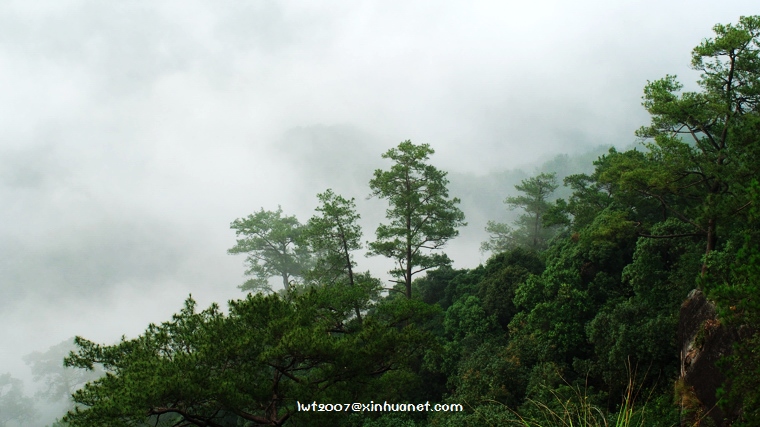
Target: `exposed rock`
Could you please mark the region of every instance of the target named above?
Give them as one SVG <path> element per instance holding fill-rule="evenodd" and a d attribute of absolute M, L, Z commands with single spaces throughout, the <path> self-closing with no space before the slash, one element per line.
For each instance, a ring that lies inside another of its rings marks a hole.
<path fill-rule="evenodd" d="M 681 346 L 681 376 L 676 388 L 683 412 L 681 426 L 688 426 L 726 426 L 730 425 L 728 420 L 736 414 L 725 414 L 717 405 L 716 391 L 723 385 L 725 378 L 717 364 L 722 357 L 730 353 L 736 339 L 733 329 L 723 326 L 717 316 L 715 305 L 707 299 L 701 291 L 694 289 L 681 306 L 678 333 L 678 341 Z"/>

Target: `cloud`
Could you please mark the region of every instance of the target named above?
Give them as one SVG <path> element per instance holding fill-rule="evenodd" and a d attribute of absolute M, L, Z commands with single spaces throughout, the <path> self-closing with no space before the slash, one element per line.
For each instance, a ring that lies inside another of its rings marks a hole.
<path fill-rule="evenodd" d="M 0 323 L 20 326 L 0 332 L 0 341 L 20 343 L 0 354 L 0 366 L 79 333 L 107 337 L 140 330 L 174 311 L 189 292 L 206 302 L 241 296 L 235 286 L 242 281 L 243 261 L 224 253 L 235 241 L 228 223 L 262 208 L 275 209 L 278 204 L 304 221 L 313 213 L 317 193 L 330 187 L 360 204 L 366 240 L 370 239 L 385 210 L 382 201 L 365 199 L 372 170 L 389 166 L 379 155 L 404 140 L 430 144 L 436 151 L 431 163 L 450 172 L 453 195 L 462 197 L 472 228 L 502 208 L 513 169 L 526 170 L 557 153 L 582 152 L 602 144 L 623 147 L 634 141 L 633 131 L 649 120 L 639 101 L 645 82 L 676 73 L 690 88 L 697 74 L 688 68 L 690 51 L 718 23 L 736 22 L 739 15 L 755 12 L 755 2 L 666 2 L 538 1 L 526 3 L 478 1 L 468 3 L 360 1 L 338 3 L 258 1 L 141 1 L 117 3 L 80 0 L 5 1 L 0 4 L 0 214 Z M 478 233 L 467 231 L 450 248 L 458 267 L 472 267 L 478 260 Z M 37 349 L 23 336 L 45 330 Z M 389 269 L 380 262 L 360 259 L 361 268 Z"/>

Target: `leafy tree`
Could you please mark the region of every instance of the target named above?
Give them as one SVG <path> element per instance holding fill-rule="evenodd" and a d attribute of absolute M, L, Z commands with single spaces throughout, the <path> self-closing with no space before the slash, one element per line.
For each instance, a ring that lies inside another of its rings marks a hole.
<path fill-rule="evenodd" d="M 481 252 L 489 252 L 499 253 L 519 246 L 519 243 L 514 228 L 507 224 L 495 222 L 496 221 L 489 220 L 485 229 L 489 234 L 489 240 L 481 244 Z"/>
<path fill-rule="evenodd" d="M 594 372 L 602 378 L 613 395 L 626 389 L 629 376 L 624 361 L 630 365 L 647 367 L 647 378 L 636 378 L 637 383 L 655 386 L 656 379 L 675 378 L 679 365 L 677 338 L 678 314 L 683 299 L 694 286 L 695 276 L 701 262 L 699 246 L 693 238 L 663 239 L 638 238 L 632 262 L 625 266 L 621 277 L 627 292 L 606 302 L 586 328 L 589 342 L 593 345 L 595 354 Z M 652 231 L 661 235 L 682 233 L 689 226 L 672 218 L 653 226 Z"/>
<path fill-rule="evenodd" d="M 480 345 L 474 346 L 466 350 L 464 355 L 457 365 L 454 374 L 450 376 L 449 385 L 454 391 L 452 401 L 459 402 L 465 402 L 469 405 L 480 405 L 497 402 L 516 408 L 524 397 L 528 373 L 508 346 L 496 339 L 485 339 Z"/>
<path fill-rule="evenodd" d="M 357 222 L 360 217 L 356 210 L 354 199 L 347 200 L 329 189 L 317 196 L 321 204 L 315 210 L 320 214 L 314 216 L 308 221 L 304 236 L 314 257 L 314 265 L 307 274 L 307 279 L 315 283 L 334 284 L 342 284 L 354 287 L 357 281 L 370 278 L 369 274 L 355 274 L 356 263 L 353 258 L 352 252 L 362 248 L 361 240 L 362 232 Z M 357 306 L 355 312 L 357 319 L 361 320 L 361 309 Z"/>
<path fill-rule="evenodd" d="M 140 337 L 111 346 L 103 346 L 81 338 L 75 339 L 79 350 L 66 359 L 67 366 L 90 369 L 98 363 L 107 374 L 77 391 L 73 397 L 79 406 L 63 418 L 72 426 L 119 426 L 168 423 L 187 426 L 256 425 L 281 425 L 289 420 L 296 425 L 335 423 L 295 409 L 295 402 L 341 402 L 383 397 L 381 381 L 386 373 L 403 371 L 406 360 L 425 349 L 428 336 L 413 325 L 417 319 L 431 314 L 424 304 L 404 299 L 374 307 L 360 324 L 349 319 L 356 302 L 354 295 L 344 293 L 345 287 L 324 286 L 280 295 L 249 294 L 244 300 L 230 301 L 229 314 L 224 315 L 215 304 L 199 313 L 192 298 L 187 300 L 183 309 L 168 322 L 150 326 Z M 395 383 L 403 388 L 404 381 Z"/>
<path fill-rule="evenodd" d="M 427 304 L 438 304 L 442 309 L 446 310 L 453 302 L 451 285 L 457 276 L 462 274 L 466 274 L 469 270 L 455 270 L 449 266 L 445 266 L 434 270 L 428 270 L 424 276 L 416 278 L 413 284 L 415 292 L 419 292 L 420 299 Z"/>
<path fill-rule="evenodd" d="M 12 377 L 9 372 L 5 374 L 0 374 L 0 427 L 9 427 L 19 425 L 24 425 L 35 417 L 34 408 L 32 399 L 24 395 L 23 390 L 23 384 L 21 380 Z"/>
<path fill-rule="evenodd" d="M 448 240 L 458 235 L 457 227 L 466 225 L 463 212 L 456 205 L 461 201 L 457 198 L 449 198 L 448 194 L 446 173 L 427 163 L 428 158 L 435 152 L 428 144 L 416 145 L 407 139 L 381 156 L 395 162 L 389 170 L 376 170 L 373 178 L 370 182 L 371 196 L 387 199 L 391 207 L 386 212 L 386 218 L 390 220 L 390 224 L 381 224 L 376 231 L 377 241 L 369 243 L 370 255 L 383 255 L 395 261 L 397 266 L 390 273 L 399 279 L 395 282 L 404 285 L 407 298 L 412 298 L 412 279 L 415 274 L 430 269 L 450 264 L 449 258 L 444 254 L 432 252 L 444 247 Z"/>
<path fill-rule="evenodd" d="M 468 295 L 456 301 L 446 312 L 444 324 L 446 332 L 452 336 L 455 340 L 459 340 L 469 335 L 482 335 L 497 330 L 497 323 L 494 315 L 488 315 L 483 308 L 480 300 L 476 296 Z"/>
<path fill-rule="evenodd" d="M 354 198 L 348 200 L 328 189 L 323 193 L 316 195 L 321 204 L 315 209 L 319 214 L 310 218 L 304 231 L 304 240 L 308 245 L 314 257 L 313 266 L 308 275 L 312 281 L 332 283 L 338 281 L 344 281 L 353 286 L 354 280 L 354 270 L 356 263 L 353 258 L 352 252 L 362 248 L 361 240 L 362 232 L 357 222 L 361 218 L 357 212 Z"/>
<path fill-rule="evenodd" d="M 707 282 L 710 297 L 717 300 L 721 321 L 727 325 L 738 330 L 742 339 L 734 345 L 733 353 L 727 356 L 722 363 L 728 379 L 719 394 L 723 406 L 728 409 L 727 413 L 740 413 L 735 425 L 742 426 L 751 426 L 760 424 L 760 358 L 757 353 L 760 348 L 760 262 L 760 249 L 757 244 L 760 239 L 760 182 L 753 180 L 747 191 L 752 204 L 748 211 L 748 219 L 737 238 L 741 246 L 736 250 L 714 257 L 710 261 L 712 267 Z M 727 274 L 723 276 L 714 273 L 722 269 L 727 270 Z M 732 410 L 740 407 L 740 411 Z"/>
<path fill-rule="evenodd" d="M 542 273 L 544 267 L 537 253 L 521 248 L 518 248 L 495 255 L 489 259 L 485 267 L 485 273 L 478 285 L 478 295 L 481 299 L 485 311 L 490 315 L 495 315 L 496 319 L 501 327 L 506 332 L 509 323 L 517 311 L 514 302 L 515 292 L 518 286 L 522 283 L 532 274 L 537 275 Z"/>
<path fill-rule="evenodd" d="M 760 103 L 760 16 L 741 17 L 737 25 L 715 25 L 715 38 L 706 39 L 692 51 L 691 67 L 702 72 L 699 82 L 701 92 L 681 92 L 682 86 L 673 75 L 651 82 L 645 86 L 643 104 L 652 117 L 651 124 L 640 129 L 636 134 L 643 138 L 650 138 L 648 162 L 636 165 L 623 164 L 615 177 L 622 187 L 656 201 L 662 208 L 664 215 L 672 216 L 690 225 L 690 230 L 682 236 L 701 236 L 705 243 L 705 255 L 716 249 L 719 235 L 729 228 L 733 218 L 748 207 L 748 201 L 741 190 L 756 173 L 758 162 L 758 136 L 760 129 L 759 107 Z M 707 264 L 703 264 L 702 275 L 706 273 Z"/>
<path fill-rule="evenodd" d="M 555 173 L 542 173 L 536 176 L 522 181 L 514 187 L 523 194 L 518 196 L 508 197 L 504 202 L 512 209 L 521 208 L 525 211 L 516 222 L 516 230 L 504 224 L 489 221 L 486 230 L 490 235 L 489 240 L 480 246 L 483 251 L 501 252 L 519 246 L 529 247 L 533 249 L 544 249 L 552 233 L 552 229 L 543 223 L 544 216 L 551 207 L 548 199 L 558 187 Z"/>
<path fill-rule="evenodd" d="M 742 17 L 737 25 L 717 25 L 714 38 L 705 40 L 693 52 L 692 66 L 702 72 L 699 92 L 681 92 L 681 86 L 672 75 L 646 85 L 643 103 L 652 116 L 652 123 L 637 133 L 646 140 L 647 150 L 611 151 L 597 160 L 593 174 L 569 175 L 563 182 L 574 191 L 567 200 L 559 200 L 540 214 L 542 226 L 561 225 L 569 228 L 540 254 L 547 264 L 541 275 L 504 267 L 495 275 L 488 268 L 473 292 L 454 300 L 447 313 L 448 335 L 441 358 L 454 398 L 466 398 L 468 402 L 494 400 L 507 403 L 527 420 L 532 418 L 526 405 L 518 406 L 522 393 L 553 411 L 567 410 L 567 391 L 588 390 L 589 401 L 614 411 L 620 395 L 634 382 L 642 391 L 639 396 L 649 395 L 647 407 L 648 424 L 671 425 L 679 418 L 671 403 L 672 388 L 667 383 L 678 375 L 676 332 L 680 304 L 702 269 L 700 282 L 720 306 L 720 323 L 734 327 L 739 340 L 724 366 L 729 380 L 722 389 L 723 403 L 742 425 L 758 425 L 758 324 L 758 197 L 760 185 L 754 182 L 760 163 L 760 17 Z M 527 212 L 521 222 L 511 226 L 489 222 L 491 250 L 520 246 L 533 246 L 538 215 L 528 215 L 528 199 L 511 200 Z M 500 325 L 507 319 L 509 330 L 506 342 L 480 328 L 495 314 Z M 509 384 L 493 379 L 494 375 L 523 380 Z M 458 424 L 485 424 L 459 415 Z M 476 405 L 472 414 L 487 413 L 487 404 Z M 435 283 L 437 293 L 451 286 Z M 516 396 L 498 395 L 504 387 Z"/>
<path fill-rule="evenodd" d="M 545 214 L 545 221 L 552 225 L 570 225 L 572 229 L 576 231 L 591 223 L 596 215 L 609 206 L 612 201 L 609 187 L 605 188 L 600 182 L 598 178 L 600 167 L 605 159 L 605 155 L 593 162 L 598 167 L 593 175 L 577 174 L 566 176 L 563 181 L 564 185 L 574 191 L 567 201 L 559 198 L 552 207 Z M 612 147 L 610 151 L 611 156 L 618 152 Z"/>
<path fill-rule="evenodd" d="M 573 235 L 557 238 L 543 255 L 546 260 L 546 267 L 540 275 L 530 275 L 515 288 L 513 301 L 516 312 L 509 322 L 509 351 L 529 373 L 529 382 L 541 383 L 544 373 L 539 366 L 556 366 L 567 382 L 585 381 L 606 387 L 605 381 L 589 369 L 594 363 L 594 347 L 589 345 L 587 328 L 601 307 L 609 301 L 628 295 L 630 290 L 621 280 L 622 271 L 631 260 L 636 239 L 632 223 L 624 220 L 625 213 L 607 208 L 592 222 Z M 558 378 L 554 370 L 550 376 Z"/>
<path fill-rule="evenodd" d="M 722 311 L 721 321 L 745 331 L 753 331 L 752 310 L 742 309 L 753 305 L 757 294 L 755 271 L 757 267 L 756 247 L 757 229 L 756 215 L 757 197 L 753 188 L 760 160 L 760 16 L 740 17 L 738 24 L 713 26 L 715 36 L 705 40 L 692 51 L 692 68 L 701 71 L 700 92 L 681 92 L 682 86 L 673 75 L 650 83 L 645 88 L 644 105 L 652 116 L 652 124 L 639 130 L 638 136 L 650 139 L 648 161 L 640 165 L 621 164 L 614 177 L 625 190 L 638 193 L 655 201 L 662 207 L 663 217 L 672 218 L 684 224 L 680 232 L 662 235 L 652 232 L 650 238 L 699 239 L 703 252 L 700 284 L 710 290 Z M 730 356 L 729 380 L 724 391 L 726 400 L 741 406 L 742 421 L 750 425 L 757 425 L 757 372 L 757 338 L 754 333 L 746 333 L 736 345 L 735 356 Z M 753 244 L 742 246 L 744 239 L 753 239 Z"/>
<path fill-rule="evenodd" d="M 254 276 L 239 287 L 245 291 L 270 291 L 269 278 L 277 276 L 281 277 L 284 289 L 289 289 L 293 280 L 302 276 L 308 262 L 309 255 L 300 241 L 303 228 L 295 216 L 283 216 L 281 206 L 275 211 L 266 211 L 262 208 L 259 212 L 242 219 L 237 219 L 231 223 L 231 228 L 235 230 L 238 237 L 236 245 L 227 251 L 231 254 L 247 254 L 246 262 L 249 267 L 245 275 Z"/>
<path fill-rule="evenodd" d="M 471 270 L 440 269 L 428 272 L 425 278 L 417 279 L 414 285 L 420 288 L 423 299 L 438 299 L 437 303 L 447 307 L 443 320 L 441 335 L 442 348 L 434 353 L 430 351 L 426 357 L 431 368 L 445 374 L 449 401 L 464 403 L 478 413 L 488 410 L 487 406 L 495 402 L 504 405 L 517 406 L 523 398 L 528 374 L 522 362 L 509 345 L 506 327 L 514 314 L 515 308 L 511 301 L 516 287 L 531 274 L 540 274 L 543 269 L 543 264 L 535 252 L 519 248 L 512 251 L 498 254 L 490 258 L 486 264 Z M 454 418 L 461 422 L 458 417 L 447 417 L 448 422 L 454 423 Z M 453 305 L 448 303 L 448 299 L 454 299 Z"/>

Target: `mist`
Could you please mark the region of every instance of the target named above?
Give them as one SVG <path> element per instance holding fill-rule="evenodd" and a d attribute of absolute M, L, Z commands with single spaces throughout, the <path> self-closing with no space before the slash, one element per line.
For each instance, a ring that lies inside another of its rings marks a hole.
<path fill-rule="evenodd" d="M 488 258 L 478 250 L 487 220 L 508 221 L 511 217 L 503 202 L 520 180 L 549 167 L 556 156 L 566 154 L 587 164 L 611 146 L 626 147 L 637 143 L 633 132 L 649 120 L 640 102 L 645 83 L 672 73 L 694 82 L 696 73 L 688 68 L 690 51 L 718 23 L 733 22 L 757 9 L 755 2 L 588 2 L 543 1 L 521 4 L 360 1 L 346 3 L 147 1 L 118 4 L 83 1 L 2 2 L 0 10 L 0 172 L 0 370 L 24 381 L 27 396 L 40 390 L 22 356 L 47 349 L 76 335 L 106 344 L 137 335 L 151 322 L 167 320 L 191 293 L 201 306 L 242 297 L 243 259 L 225 253 L 236 241 L 229 222 L 260 209 L 282 209 L 305 222 L 317 206 L 316 194 L 329 188 L 358 202 L 365 240 L 372 240 L 386 208 L 384 201 L 367 198 L 373 170 L 390 166 L 380 155 L 404 140 L 429 144 L 436 151 L 430 162 L 449 173 L 451 196 L 460 197 L 468 226 L 446 248 L 456 268 L 474 267 Z M 387 279 L 388 261 L 360 255 L 358 268 Z M 44 414 L 33 425 L 51 422 L 54 414 Z"/>

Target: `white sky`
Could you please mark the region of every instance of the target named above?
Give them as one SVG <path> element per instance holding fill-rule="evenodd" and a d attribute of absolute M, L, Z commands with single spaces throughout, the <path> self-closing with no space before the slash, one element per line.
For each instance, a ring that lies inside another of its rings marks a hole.
<path fill-rule="evenodd" d="M 735 23 L 739 16 L 758 12 L 756 1 L 533 1 L 529 2 L 365 1 L 322 2 L 302 1 L 4 1 L 0 3 L 0 326 L 0 371 L 29 378 L 20 356 L 45 349 L 76 334 L 104 343 L 140 333 L 148 323 L 169 319 L 190 292 L 204 305 L 240 297 L 244 258 L 225 254 L 235 241 L 228 223 L 264 207 L 308 218 L 316 203 L 315 194 L 331 186 L 347 197 L 355 197 L 365 218 L 365 239 L 370 239 L 385 207 L 376 200 L 365 201 L 372 169 L 385 166 L 379 155 L 405 139 L 434 146 L 433 164 L 453 173 L 479 175 L 529 165 L 558 153 L 581 152 L 602 144 L 625 146 L 634 141 L 633 131 L 648 121 L 639 99 L 646 81 L 677 73 L 689 88 L 697 77 L 688 67 L 691 49 L 708 36 L 715 23 Z M 451 244 L 450 253 L 457 267 L 472 267 L 482 260 L 475 236 Z M 359 254 L 360 268 L 387 269 L 381 260 L 368 260 Z M 470 228 L 481 231 L 485 224 L 471 222 Z"/>

